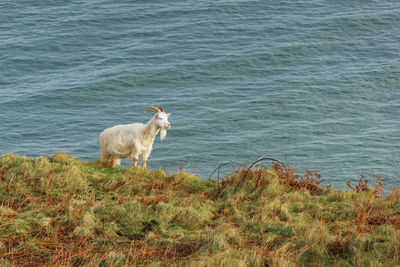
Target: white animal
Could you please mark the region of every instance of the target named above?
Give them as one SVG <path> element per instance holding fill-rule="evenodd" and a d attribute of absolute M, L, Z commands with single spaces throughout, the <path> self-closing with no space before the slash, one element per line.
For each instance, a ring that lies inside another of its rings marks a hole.
<path fill-rule="evenodd" d="M 100 150 L 101 160 L 105 167 L 114 167 L 120 164 L 120 158 L 132 158 L 133 162 L 133 166 L 137 166 L 139 155 L 141 155 L 143 169 L 146 169 L 146 162 L 151 153 L 154 140 L 157 134 L 161 129 L 160 136 L 162 141 L 166 136 L 166 130 L 171 127 L 168 118 L 171 114 L 166 114 L 161 106 L 156 107 L 150 106 L 143 111 L 146 112 L 149 108 L 158 112 L 147 124 L 137 123 L 122 125 L 118 125 L 104 130 L 100 135 Z"/>

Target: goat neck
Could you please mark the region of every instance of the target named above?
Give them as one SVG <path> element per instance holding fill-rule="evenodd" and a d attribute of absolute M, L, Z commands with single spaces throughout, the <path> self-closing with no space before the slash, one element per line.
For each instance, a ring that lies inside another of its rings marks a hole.
<path fill-rule="evenodd" d="M 143 137 L 145 142 L 148 143 L 152 143 L 155 137 L 158 133 L 160 129 L 156 124 L 155 121 L 156 120 L 154 117 L 144 126 L 143 131 Z"/>

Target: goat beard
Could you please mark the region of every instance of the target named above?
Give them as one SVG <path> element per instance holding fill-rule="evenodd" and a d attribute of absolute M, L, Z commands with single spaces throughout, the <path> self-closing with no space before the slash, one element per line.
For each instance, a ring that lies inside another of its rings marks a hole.
<path fill-rule="evenodd" d="M 163 140 L 165 139 L 167 132 L 167 130 L 165 129 L 161 129 L 160 132 L 160 139 Z"/>

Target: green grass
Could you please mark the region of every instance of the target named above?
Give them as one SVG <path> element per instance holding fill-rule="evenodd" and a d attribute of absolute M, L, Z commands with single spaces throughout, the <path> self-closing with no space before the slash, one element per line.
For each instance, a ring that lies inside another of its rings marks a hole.
<path fill-rule="evenodd" d="M 188 173 L 166 174 L 162 169 L 150 172 L 137 168 L 122 169 L 114 168 L 103 168 L 99 162 L 81 162 L 61 152 L 50 158 L 31 158 L 6 154 L 0 158 L 0 266 L 60 265 L 79 266 L 130 266 L 134 265 L 165 266 L 263 266 L 268 265 L 291 266 L 308 266 L 312 264 L 324 266 L 399 266 L 400 242 L 400 198 L 397 190 L 388 196 L 382 196 L 382 183 L 370 189 L 363 179 L 349 191 L 340 191 L 321 187 L 318 173 L 306 171 L 302 175 L 289 168 L 289 180 L 285 171 L 277 165 L 267 169 L 256 169 L 248 173 L 239 170 L 219 182 L 212 180 L 202 180 Z"/>

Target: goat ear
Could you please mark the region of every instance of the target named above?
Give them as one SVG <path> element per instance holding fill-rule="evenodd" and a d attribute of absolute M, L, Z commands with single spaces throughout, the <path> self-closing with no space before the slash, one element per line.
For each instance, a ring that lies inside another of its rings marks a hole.
<path fill-rule="evenodd" d="M 172 114 L 170 113 L 168 113 L 167 116 L 168 117 Z"/>
<path fill-rule="evenodd" d="M 157 119 L 159 118 L 159 114 L 158 112 L 155 116 L 156 120 Z"/>

